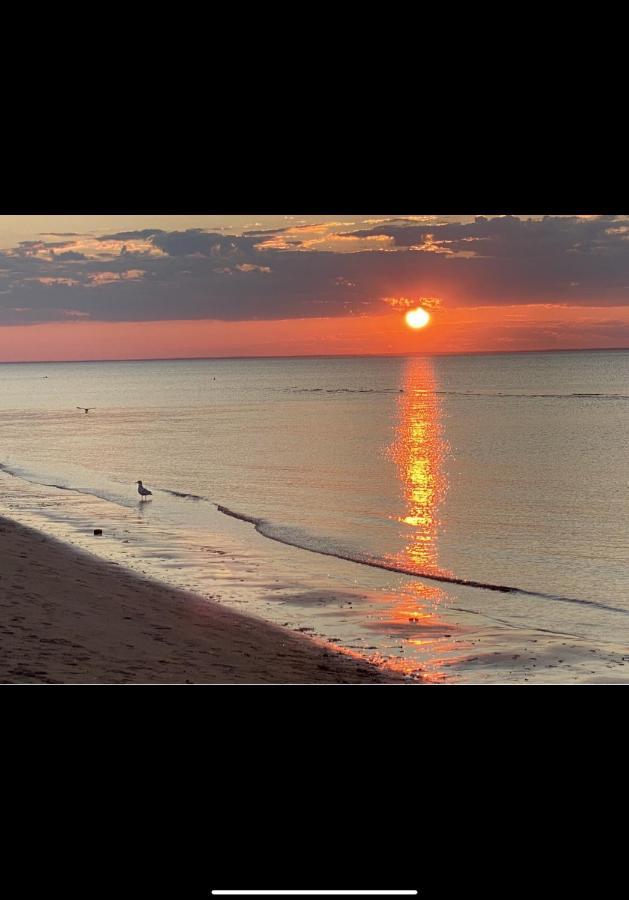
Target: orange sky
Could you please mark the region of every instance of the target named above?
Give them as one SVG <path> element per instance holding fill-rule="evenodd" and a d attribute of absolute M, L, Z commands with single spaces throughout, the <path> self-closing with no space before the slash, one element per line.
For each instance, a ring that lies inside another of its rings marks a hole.
<path fill-rule="evenodd" d="M 375 316 L 229 322 L 196 320 L 134 323 L 68 322 L 25 326 L 19 325 L 0 327 L 0 361 L 13 361 L 236 356 L 438 353 L 476 352 L 506 350 L 555 349 L 623 346 L 619 331 L 629 332 L 629 307 L 578 307 L 551 305 L 519 305 L 433 309 L 431 324 L 419 331 L 413 331 L 404 324 L 404 313 L 398 310 Z"/>
<path fill-rule="evenodd" d="M 0 361 L 251 356 L 453 353 L 585 348 L 629 347 L 629 216 L 266 216 L 0 216 Z M 415 331 L 404 324 L 405 311 L 425 303 L 433 318 L 427 328 Z"/>

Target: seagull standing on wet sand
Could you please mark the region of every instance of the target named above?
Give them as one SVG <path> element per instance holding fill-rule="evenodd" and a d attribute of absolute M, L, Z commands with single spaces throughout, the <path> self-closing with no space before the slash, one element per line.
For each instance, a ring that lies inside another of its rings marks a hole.
<path fill-rule="evenodd" d="M 138 492 L 143 500 L 148 496 L 152 496 L 152 492 L 144 487 L 141 480 L 137 481 L 138 488 Z"/>
<path fill-rule="evenodd" d="M 77 406 L 76 408 L 78 409 L 85 410 L 83 411 L 87 414 L 88 413 L 90 409 L 94 409 L 93 407 L 91 408 L 85 408 Z"/>

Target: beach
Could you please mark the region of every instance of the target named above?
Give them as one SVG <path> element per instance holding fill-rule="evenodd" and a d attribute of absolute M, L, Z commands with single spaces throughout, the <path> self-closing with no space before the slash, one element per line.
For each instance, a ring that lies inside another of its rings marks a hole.
<path fill-rule="evenodd" d="M 101 560 L 109 574 L 90 595 L 91 618 L 117 615 L 102 603 L 124 605 L 125 586 L 111 591 L 111 573 L 130 572 L 154 585 L 138 614 L 118 614 L 120 628 L 137 633 L 106 645 L 125 657 L 114 672 L 95 668 L 93 679 L 317 681 L 336 681 L 320 658 L 308 672 L 274 652 L 268 668 L 256 651 L 237 646 L 236 662 L 225 659 L 235 615 L 247 617 L 274 647 L 278 634 L 293 647 L 314 647 L 393 673 L 431 683 L 583 683 L 626 677 L 629 576 L 627 543 L 617 523 L 624 521 L 629 464 L 616 448 L 629 440 L 629 351 L 402 358 L 222 359 L 0 364 L 0 516 Z M 163 635 L 168 645 L 197 647 L 199 632 L 217 637 L 211 651 L 227 665 L 191 672 L 176 663 L 182 658 L 133 622 L 158 622 L 163 609 L 189 611 L 168 619 Z M 67 618 L 51 638 L 83 645 L 72 637 L 78 626 L 89 627 L 75 585 L 66 591 Z M 39 581 L 27 587 L 25 579 L 41 570 L 18 558 L 11 595 L 41 594 Z M 204 629 L 188 620 L 199 604 L 216 625 Z M 11 614 L 4 619 L 14 641 L 22 634 Z M 85 672 L 64 664 L 58 680 Z M 82 661 L 99 657 L 95 637 Z M 139 479 L 152 493 L 144 501 L 137 493 Z M 147 661 L 134 670 L 135 650 Z M 26 562 L 41 558 L 27 548 Z"/>
<path fill-rule="evenodd" d="M 400 684 L 401 680 L 366 662 L 324 646 L 306 636 L 220 606 L 217 602 L 151 580 L 5 518 L 0 518 L 0 535 L 3 551 L 0 561 L 0 684 L 246 684 Z"/>

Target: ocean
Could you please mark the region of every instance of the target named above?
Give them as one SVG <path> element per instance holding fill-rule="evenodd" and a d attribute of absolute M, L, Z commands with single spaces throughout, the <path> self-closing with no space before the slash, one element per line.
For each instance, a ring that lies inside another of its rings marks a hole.
<path fill-rule="evenodd" d="M 629 678 L 629 538 L 626 522 L 629 476 L 629 351 L 567 351 L 424 357 L 281 358 L 0 364 L 0 513 L 126 566 L 406 674 L 439 683 L 611 682 Z M 153 492 L 145 503 L 137 494 L 138 478 Z"/>

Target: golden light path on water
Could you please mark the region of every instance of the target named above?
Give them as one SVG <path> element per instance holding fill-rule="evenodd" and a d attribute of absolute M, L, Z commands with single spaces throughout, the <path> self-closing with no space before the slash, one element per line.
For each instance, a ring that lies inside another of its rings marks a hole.
<path fill-rule="evenodd" d="M 443 469 L 444 459 L 449 450 L 442 431 L 440 405 L 431 360 L 418 358 L 407 361 L 399 404 L 399 419 L 394 443 L 389 449 L 389 456 L 396 464 L 406 507 L 405 513 L 398 520 L 409 527 L 406 547 L 393 558 L 397 563 L 416 570 L 442 575 L 452 574 L 438 564 L 439 505 L 445 496 L 447 485 Z"/>
<path fill-rule="evenodd" d="M 405 545 L 403 549 L 386 557 L 389 562 L 420 572 L 446 576 L 452 573 L 439 564 L 438 544 L 441 527 L 440 507 L 448 488 L 444 467 L 450 449 L 443 434 L 441 405 L 432 361 L 428 358 L 413 358 L 406 361 L 398 410 L 398 421 L 393 444 L 386 451 L 396 466 L 400 489 L 405 509 L 397 518 L 401 526 Z M 438 681 L 444 677 L 441 665 L 445 654 L 462 648 L 448 639 L 456 626 L 444 621 L 438 610 L 448 596 L 439 585 L 410 578 L 397 596 L 389 612 L 388 627 L 399 632 L 411 649 L 422 653 L 425 678 Z M 408 660 L 395 660 L 395 667 L 400 671 L 410 671 L 417 665 Z"/>

